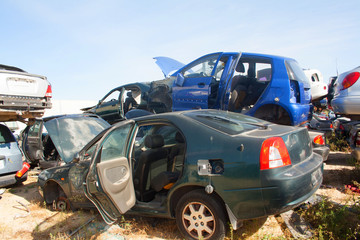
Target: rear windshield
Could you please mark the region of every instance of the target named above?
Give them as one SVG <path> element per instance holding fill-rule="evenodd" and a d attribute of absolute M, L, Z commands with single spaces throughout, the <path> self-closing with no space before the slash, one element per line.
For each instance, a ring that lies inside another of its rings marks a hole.
<path fill-rule="evenodd" d="M 14 142 L 16 141 L 13 135 L 9 129 L 5 126 L 0 124 L 0 142 L 1 144 L 6 143 Z"/>
<path fill-rule="evenodd" d="M 264 121 L 237 113 L 222 111 L 203 111 L 199 112 L 193 111 L 195 112 L 188 112 L 184 113 L 184 115 L 193 119 L 201 123 L 224 133 L 231 135 L 236 135 L 248 131 L 259 128 L 263 128 L 267 126 L 268 122 L 264 122 Z"/>
<path fill-rule="evenodd" d="M 285 63 L 287 71 L 288 77 L 289 75 L 290 80 L 294 80 L 302 82 L 306 88 L 311 86 L 308 79 L 302 69 L 296 61 L 292 60 L 286 60 Z"/>

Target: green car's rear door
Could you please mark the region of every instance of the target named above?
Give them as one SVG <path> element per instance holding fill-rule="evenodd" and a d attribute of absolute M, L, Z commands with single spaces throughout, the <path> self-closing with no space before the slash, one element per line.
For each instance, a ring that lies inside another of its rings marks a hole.
<path fill-rule="evenodd" d="M 93 156 L 89 171 L 86 177 L 86 186 L 84 190 L 86 196 L 92 201 L 99 211 L 106 223 L 111 224 L 115 222 L 119 217 L 135 205 L 136 198 L 133 183 L 131 164 L 127 156 L 128 154 L 128 142 L 131 142 L 130 138 L 133 123 L 125 122 L 120 126 L 112 129 L 112 130 L 105 134 L 98 144 L 98 146 Z"/>

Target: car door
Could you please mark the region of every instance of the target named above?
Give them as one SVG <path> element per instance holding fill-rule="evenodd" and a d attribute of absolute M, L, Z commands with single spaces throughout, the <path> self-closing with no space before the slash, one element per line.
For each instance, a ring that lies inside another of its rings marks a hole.
<path fill-rule="evenodd" d="M 35 164 L 40 160 L 43 158 L 42 134 L 43 125 L 43 121 L 41 120 L 36 120 L 34 124 L 32 126 L 28 126 L 25 130 L 23 134 L 22 147 L 23 153 L 24 151 L 25 156 L 31 163 Z"/>
<path fill-rule="evenodd" d="M 132 142 L 133 121 L 127 121 L 108 131 L 99 142 L 96 150 L 92 158 L 89 171 L 86 177 L 86 186 L 84 191 L 87 198 L 94 203 L 106 223 L 110 224 L 114 223 L 117 219 L 119 217 L 135 205 L 136 200 L 133 182 L 131 162 L 129 156 L 129 143 Z"/>
<path fill-rule="evenodd" d="M 227 108 L 228 101 L 224 102 L 224 97 L 227 93 L 227 99 L 229 96 L 229 92 L 227 90 L 228 83 L 230 82 L 234 72 L 235 67 L 241 55 L 240 53 L 214 53 L 202 57 L 189 64 L 175 73 L 176 79 L 173 84 L 173 111 L 196 109 L 206 109 L 210 108 L 219 109 L 223 109 L 225 104 Z"/>
<path fill-rule="evenodd" d="M 177 111 L 193 109 L 208 109 L 208 99 L 210 92 L 210 86 L 215 80 L 215 71 L 216 71 L 221 53 L 216 53 L 214 54 L 210 54 L 202 57 L 185 66 L 173 75 L 176 79 L 173 84 L 172 88 L 173 106 L 172 105 L 173 111 Z"/>
<path fill-rule="evenodd" d="M 119 88 L 111 91 L 101 100 L 100 101 L 96 107 L 95 112 L 98 115 L 108 122 L 113 122 L 117 120 L 122 119 L 122 105 L 121 100 L 122 96 L 123 88 Z"/>

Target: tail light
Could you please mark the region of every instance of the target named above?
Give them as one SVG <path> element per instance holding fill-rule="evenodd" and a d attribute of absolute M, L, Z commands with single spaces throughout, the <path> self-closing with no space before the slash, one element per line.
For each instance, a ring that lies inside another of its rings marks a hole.
<path fill-rule="evenodd" d="M 45 97 L 47 97 L 51 98 L 52 96 L 52 89 L 50 84 L 49 84 L 46 92 Z"/>
<path fill-rule="evenodd" d="M 313 141 L 314 143 L 320 145 L 324 145 L 325 143 L 325 142 L 322 136 L 320 135 L 319 135 L 315 137 Z"/>
<path fill-rule="evenodd" d="M 21 170 L 17 171 L 16 175 L 14 175 L 18 178 L 21 178 L 29 169 L 30 168 L 30 164 L 26 162 L 23 162 L 23 166 Z"/>
<path fill-rule="evenodd" d="M 342 90 L 344 90 L 350 87 L 359 79 L 360 75 L 360 73 L 358 72 L 353 72 L 349 74 L 344 78 L 344 80 L 342 82 Z"/>
<path fill-rule="evenodd" d="M 272 137 L 267 139 L 263 142 L 260 154 L 260 170 L 272 169 L 289 165 L 291 165 L 291 160 L 288 151 L 284 142 L 282 138 L 278 137 Z"/>

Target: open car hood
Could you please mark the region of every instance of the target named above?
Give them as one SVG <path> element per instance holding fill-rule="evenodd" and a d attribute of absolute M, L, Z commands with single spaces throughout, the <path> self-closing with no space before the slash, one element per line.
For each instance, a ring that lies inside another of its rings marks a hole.
<path fill-rule="evenodd" d="M 154 62 L 159 66 L 163 73 L 165 77 L 169 76 L 170 74 L 171 73 L 185 66 L 185 64 L 171 58 L 165 57 L 160 57 L 162 56 L 153 58 L 157 61 Z"/>
<path fill-rule="evenodd" d="M 69 163 L 73 160 L 75 153 L 79 152 L 86 144 L 102 131 L 110 126 L 106 121 L 101 118 L 81 115 L 69 115 L 57 118 L 44 122 L 44 124 L 61 158 L 65 163 Z"/>

